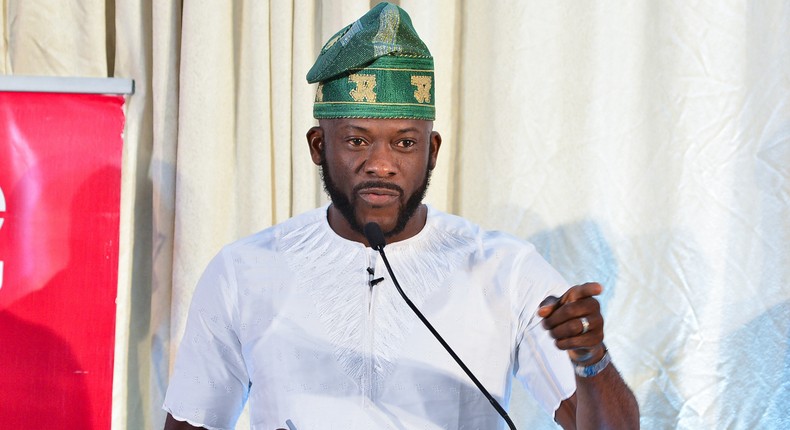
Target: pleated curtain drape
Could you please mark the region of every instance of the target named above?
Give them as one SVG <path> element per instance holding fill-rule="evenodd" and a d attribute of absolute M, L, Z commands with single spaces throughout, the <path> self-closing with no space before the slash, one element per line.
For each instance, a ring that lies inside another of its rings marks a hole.
<path fill-rule="evenodd" d="M 539 1 L 400 0 L 436 58 L 437 129 L 444 141 L 427 200 L 434 206 L 529 240 L 573 284 L 597 279 L 607 287 L 601 298 L 606 319 L 606 341 L 616 364 L 640 401 L 643 428 L 780 428 L 789 424 L 786 405 L 790 402 L 790 44 L 790 1 Z M 304 78 L 324 40 L 378 2 L 365 0 L 238 0 L 227 2 L 111 0 L 4 0 L 0 70 L 5 75 L 112 76 L 134 78 L 137 89 L 126 103 L 120 271 L 113 425 L 115 429 L 161 429 L 165 413 L 160 409 L 172 360 L 181 337 L 192 291 L 206 263 L 224 244 L 327 202 L 317 170 L 310 160 L 304 135 L 311 125 L 314 89 Z M 554 428 L 552 420 L 533 406 L 523 388 L 517 387 L 510 405 L 519 428 Z M 245 414 L 237 427 L 248 427 Z"/>

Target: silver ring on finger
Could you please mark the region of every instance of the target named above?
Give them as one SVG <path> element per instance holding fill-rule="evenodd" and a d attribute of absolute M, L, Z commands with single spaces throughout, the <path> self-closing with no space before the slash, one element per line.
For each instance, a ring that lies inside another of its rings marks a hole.
<path fill-rule="evenodd" d="M 590 325 L 589 321 L 586 317 L 582 317 L 581 316 L 580 321 L 582 325 L 582 330 L 580 334 L 582 335 L 588 332 L 589 330 Z"/>

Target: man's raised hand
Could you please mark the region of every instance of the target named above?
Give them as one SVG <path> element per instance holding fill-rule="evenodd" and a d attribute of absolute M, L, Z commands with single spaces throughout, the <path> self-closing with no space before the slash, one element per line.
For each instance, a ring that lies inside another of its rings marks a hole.
<path fill-rule="evenodd" d="M 597 283 L 586 283 L 569 288 L 560 298 L 550 296 L 543 300 L 538 310 L 538 316 L 544 318 L 542 324 L 554 339 L 557 347 L 568 352 L 570 359 L 579 364 L 595 363 L 603 357 L 605 350 L 603 345 L 604 333 L 604 322 L 600 310 L 600 304 L 594 296 L 601 294 L 603 287 Z"/>

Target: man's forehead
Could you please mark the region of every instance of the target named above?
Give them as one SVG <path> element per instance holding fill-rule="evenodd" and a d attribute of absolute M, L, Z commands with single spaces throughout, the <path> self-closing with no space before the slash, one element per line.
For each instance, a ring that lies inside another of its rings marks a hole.
<path fill-rule="evenodd" d="M 423 132 L 432 131 L 433 121 L 424 120 L 393 118 L 334 118 L 318 120 L 321 127 L 331 129 L 338 131 L 382 131 L 402 133 L 411 132 Z"/>

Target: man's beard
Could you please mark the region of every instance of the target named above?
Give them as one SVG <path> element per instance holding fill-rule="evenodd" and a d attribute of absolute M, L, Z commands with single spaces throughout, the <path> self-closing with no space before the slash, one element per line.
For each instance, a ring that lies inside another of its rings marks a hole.
<path fill-rule="evenodd" d="M 329 196 L 334 207 L 338 209 L 354 231 L 364 235 L 364 231 L 357 219 L 354 208 L 360 190 L 367 188 L 383 188 L 398 191 L 402 196 L 404 193 L 403 189 L 395 184 L 383 181 L 367 181 L 359 184 L 352 190 L 350 199 L 340 191 L 333 180 L 325 157 L 322 150 L 320 175 L 323 181 L 324 189 Z M 384 233 L 385 237 L 391 237 L 400 233 L 405 229 L 408 222 L 420 206 L 428 188 L 432 169 L 426 167 L 425 178 L 423 182 L 408 199 L 404 205 L 400 205 L 396 224 L 394 228 Z"/>

